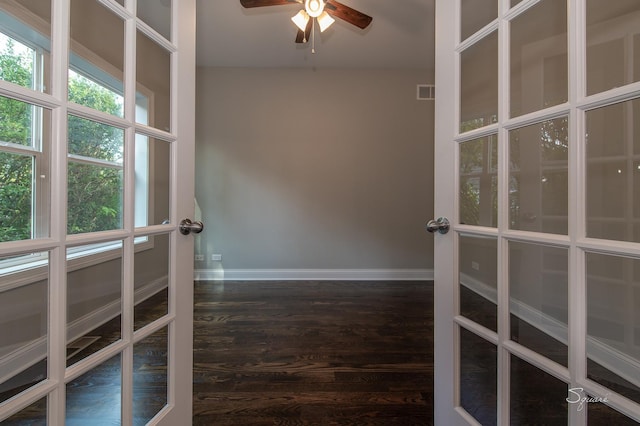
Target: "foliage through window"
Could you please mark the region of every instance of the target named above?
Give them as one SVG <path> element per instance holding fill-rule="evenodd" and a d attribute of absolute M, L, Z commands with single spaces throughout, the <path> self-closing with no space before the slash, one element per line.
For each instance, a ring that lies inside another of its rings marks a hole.
<path fill-rule="evenodd" d="M 47 235 L 48 223 L 40 223 L 38 218 L 47 218 L 48 190 L 46 183 L 49 162 L 46 139 L 49 131 L 46 127 L 50 111 L 21 101 L 0 96 L 0 242 L 23 240 Z M 72 234 L 118 229 L 123 227 L 124 129 L 69 114 L 68 119 L 68 150 L 67 233 Z M 0 33 L 0 79 L 28 88 L 39 87 L 38 55 L 42 55 L 37 46 L 31 47 Z M 123 95 L 91 78 L 91 72 L 101 72 L 98 67 L 90 70 L 69 69 L 68 89 L 69 101 L 118 117 L 123 117 Z M 136 179 L 136 185 L 148 185 L 147 179 Z M 147 211 L 146 200 L 136 200 L 136 204 L 141 202 L 145 204 L 141 211 Z M 136 218 L 136 226 L 147 225 L 140 220 Z M 138 94 L 138 98 L 146 103 L 146 98 Z M 142 113 L 138 105 L 137 114 Z"/>

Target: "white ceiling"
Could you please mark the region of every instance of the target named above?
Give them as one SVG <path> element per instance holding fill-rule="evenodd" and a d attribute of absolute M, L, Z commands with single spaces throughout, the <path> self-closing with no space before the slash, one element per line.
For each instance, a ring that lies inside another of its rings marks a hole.
<path fill-rule="evenodd" d="M 315 39 L 315 55 L 311 50 L 311 42 L 299 45 L 294 42 L 297 29 L 290 19 L 303 7 L 297 4 L 244 9 L 238 0 L 197 0 L 197 61 L 199 66 L 226 67 L 311 68 L 315 67 L 332 68 L 369 68 L 434 69 L 434 0 L 339 0 L 344 4 L 373 17 L 373 21 L 367 29 L 362 30 L 339 19 L 322 34 L 316 28 Z"/>

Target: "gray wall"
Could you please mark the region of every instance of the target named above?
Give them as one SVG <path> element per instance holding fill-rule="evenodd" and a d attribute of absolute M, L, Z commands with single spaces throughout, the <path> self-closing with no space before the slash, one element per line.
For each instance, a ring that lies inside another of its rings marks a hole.
<path fill-rule="evenodd" d="M 197 73 L 196 162 L 196 194 L 206 228 L 196 245 L 196 253 L 204 254 L 205 262 L 196 262 L 196 269 L 212 269 L 222 266 L 225 270 L 302 269 L 431 269 L 433 265 L 433 238 L 424 232 L 424 223 L 433 216 L 433 101 L 416 101 L 416 84 L 433 82 L 433 75 L 428 71 L 307 69 L 259 69 L 199 68 Z M 222 254 L 222 263 L 210 261 L 212 253 Z"/>

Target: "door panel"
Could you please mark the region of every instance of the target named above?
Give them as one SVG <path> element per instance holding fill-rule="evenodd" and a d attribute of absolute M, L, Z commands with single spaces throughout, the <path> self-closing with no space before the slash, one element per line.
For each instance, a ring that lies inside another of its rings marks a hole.
<path fill-rule="evenodd" d="M 0 0 L 0 158 L 0 424 L 92 425 L 98 419 L 110 424 L 189 424 L 191 420 L 193 237 L 180 234 L 177 219 L 194 217 L 193 191 L 195 76 L 195 0 L 177 0 L 137 4 L 147 9 L 137 18 L 135 1 L 97 0 Z M 162 16 L 163 28 L 155 27 L 155 15 Z"/>
<path fill-rule="evenodd" d="M 640 420 L 640 385 L 638 378 L 640 327 L 640 257 L 637 186 L 640 174 L 639 80 L 637 46 L 640 30 L 640 5 L 632 0 L 612 4 L 596 0 L 556 0 L 483 2 L 436 0 L 436 83 L 439 95 L 436 100 L 435 215 L 449 217 L 452 227 L 448 234 L 435 234 L 435 424 L 595 424 L 608 416 L 618 424 L 633 424 Z"/>

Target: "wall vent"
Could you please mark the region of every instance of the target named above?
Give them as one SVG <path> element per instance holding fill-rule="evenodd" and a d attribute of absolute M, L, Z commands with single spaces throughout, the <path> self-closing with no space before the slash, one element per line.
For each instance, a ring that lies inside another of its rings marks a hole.
<path fill-rule="evenodd" d="M 418 84 L 417 87 L 417 100 L 434 100 L 435 98 L 435 85 L 431 84 Z"/>

